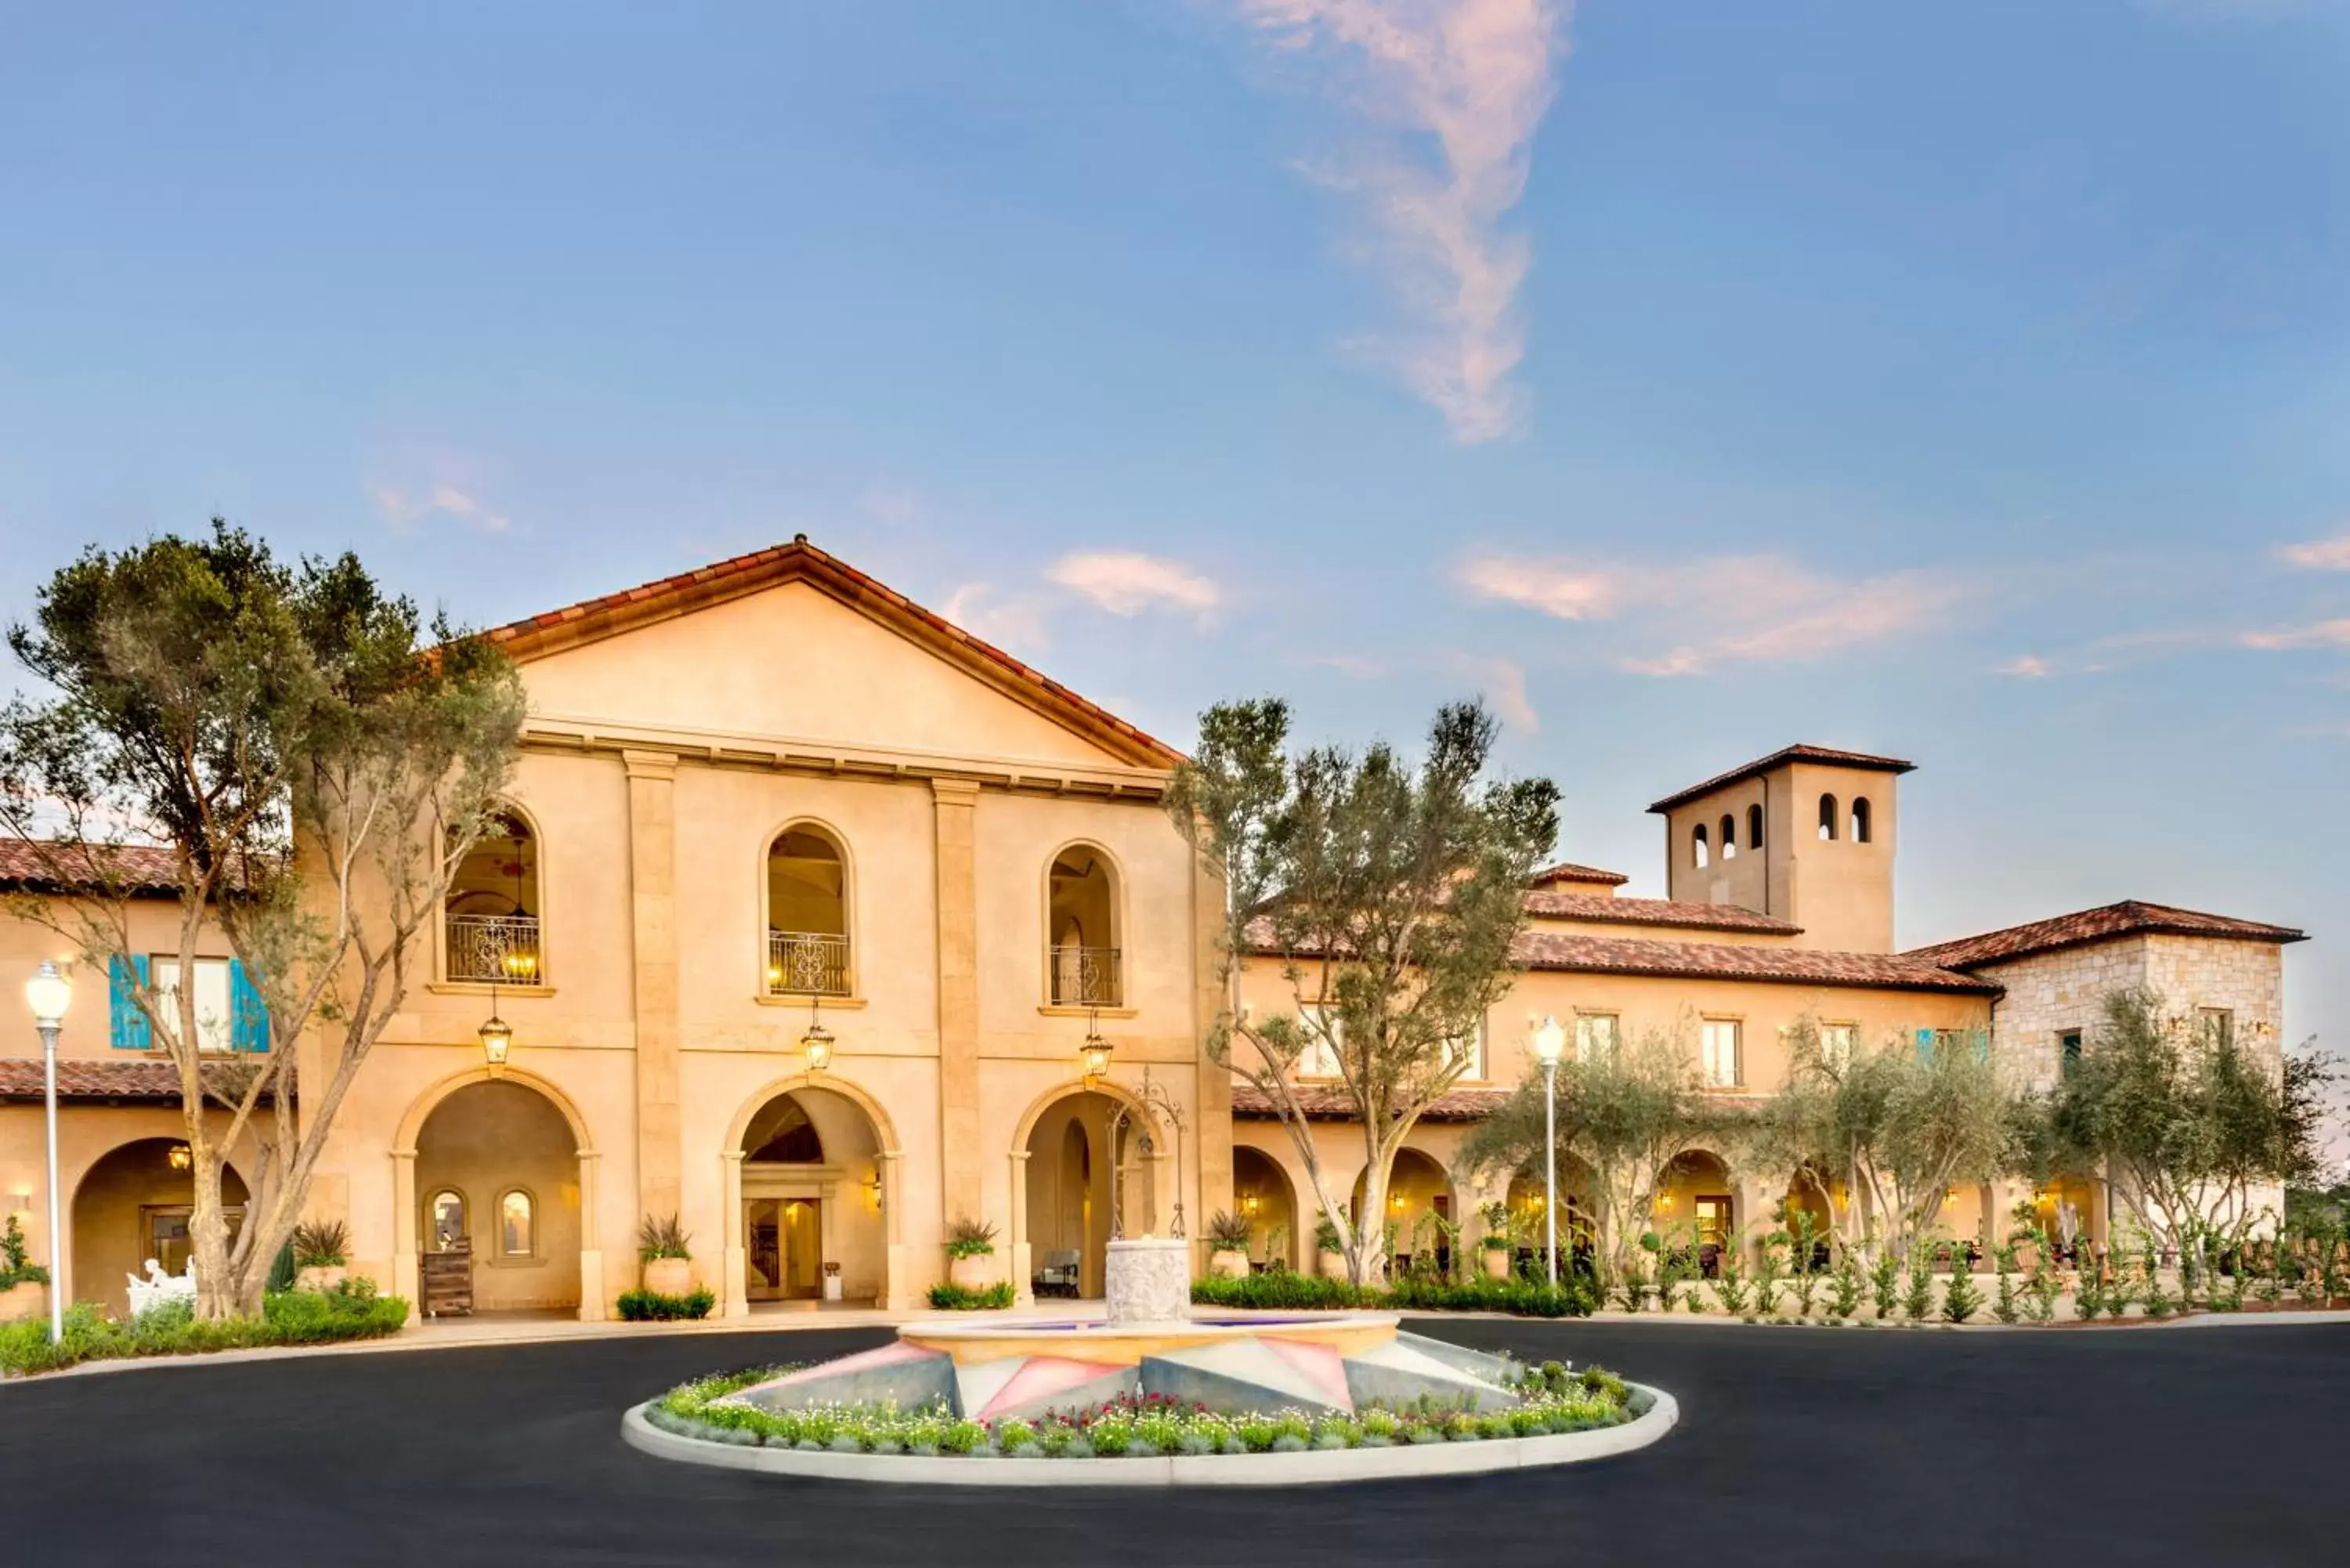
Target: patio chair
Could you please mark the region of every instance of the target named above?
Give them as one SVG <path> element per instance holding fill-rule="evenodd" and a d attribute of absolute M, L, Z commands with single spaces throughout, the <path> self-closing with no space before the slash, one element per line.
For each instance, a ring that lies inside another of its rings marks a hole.
<path fill-rule="evenodd" d="M 1077 1250 L 1055 1250 L 1044 1252 L 1041 1264 L 1032 1278 L 1032 1293 L 1038 1296 L 1057 1295 L 1074 1298 L 1079 1294 L 1079 1274 L 1080 1254 Z"/>

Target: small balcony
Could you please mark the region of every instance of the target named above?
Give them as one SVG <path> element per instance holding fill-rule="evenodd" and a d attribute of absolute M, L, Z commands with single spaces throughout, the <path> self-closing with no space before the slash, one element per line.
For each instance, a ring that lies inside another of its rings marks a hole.
<path fill-rule="evenodd" d="M 545 984 L 546 979 L 541 955 L 539 919 L 533 916 L 450 915 L 446 921 L 446 977 L 449 981 L 524 985 Z"/>
<path fill-rule="evenodd" d="M 851 995 L 848 940 L 845 935 L 772 930 L 768 932 L 766 981 L 770 995 L 820 995 L 845 996 Z"/>
<path fill-rule="evenodd" d="M 1123 1005 L 1120 952 L 1117 948 L 1055 945 L 1048 949 L 1051 1003 L 1062 1007 L 1116 1007 Z"/>

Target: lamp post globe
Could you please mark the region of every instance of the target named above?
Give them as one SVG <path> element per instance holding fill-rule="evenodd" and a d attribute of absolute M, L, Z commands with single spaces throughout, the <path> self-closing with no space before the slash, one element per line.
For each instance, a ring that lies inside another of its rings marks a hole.
<path fill-rule="evenodd" d="M 65 1285 L 61 1259 L 61 1214 L 58 1190 L 57 1064 L 57 1038 L 71 1002 L 71 987 L 53 961 L 44 960 L 26 987 L 26 996 L 43 1045 L 46 1135 L 47 1244 L 49 1276 L 50 1334 L 53 1344 L 62 1339 L 62 1294 Z"/>

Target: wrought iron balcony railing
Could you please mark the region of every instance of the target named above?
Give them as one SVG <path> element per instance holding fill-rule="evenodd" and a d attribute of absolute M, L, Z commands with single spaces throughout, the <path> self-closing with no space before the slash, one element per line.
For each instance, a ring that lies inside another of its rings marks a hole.
<path fill-rule="evenodd" d="M 820 933 L 769 930 L 766 983 L 771 995 L 849 995 L 849 941 L 846 936 Z"/>
<path fill-rule="evenodd" d="M 1115 948 L 1055 945 L 1047 950 L 1052 1003 L 1060 1006 L 1122 1006 L 1122 981 L 1119 950 Z"/>
<path fill-rule="evenodd" d="M 448 981 L 524 985 L 545 983 L 545 976 L 540 948 L 540 922 L 533 916 L 450 915 L 446 921 L 446 971 Z"/>

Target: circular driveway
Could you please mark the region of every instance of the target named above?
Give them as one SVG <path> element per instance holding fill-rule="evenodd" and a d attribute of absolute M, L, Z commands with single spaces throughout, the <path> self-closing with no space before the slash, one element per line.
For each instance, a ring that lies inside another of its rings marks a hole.
<path fill-rule="evenodd" d="M 620 1409 L 695 1373 L 770 1360 L 814 1358 L 879 1343 L 883 1329 L 671 1336 L 176 1366 L 0 1386 L 0 1536 L 26 1563 L 502 1563 L 1188 1564 L 1587 1561 L 1635 1564 L 2081 1564 L 2340 1563 L 2350 1548 L 2338 1509 L 2350 1415 L 2350 1324 L 2002 1334 L 1417 1320 L 1415 1329 L 1527 1356 L 1595 1360 L 1679 1396 L 1683 1424 L 1659 1445 L 1617 1459 L 1558 1470 L 1289 1491 L 1034 1491 L 860 1487 L 728 1473 L 655 1460 L 622 1444 Z"/>

